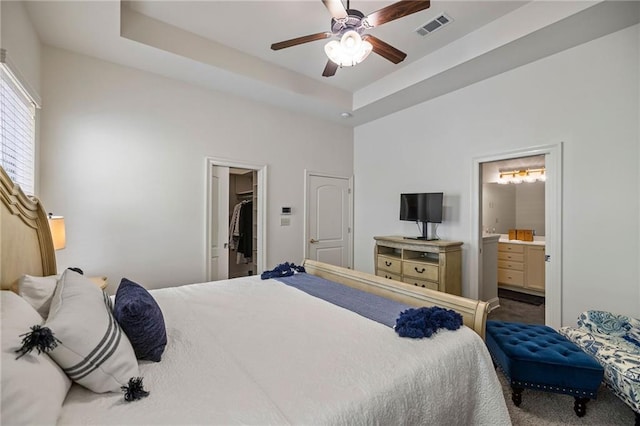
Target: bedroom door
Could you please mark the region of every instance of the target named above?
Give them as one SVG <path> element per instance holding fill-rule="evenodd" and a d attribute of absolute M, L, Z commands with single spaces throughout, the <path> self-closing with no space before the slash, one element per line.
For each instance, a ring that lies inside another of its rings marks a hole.
<path fill-rule="evenodd" d="M 311 259 L 339 266 L 352 267 L 352 199 L 352 178 L 339 177 L 306 172 L 305 205 L 306 214 L 305 239 L 305 257 Z"/>
<path fill-rule="evenodd" d="M 209 228 L 212 234 L 210 239 L 211 243 L 210 258 L 210 275 L 209 279 L 214 281 L 228 278 L 229 258 L 229 251 L 228 246 L 229 238 L 228 234 L 229 210 L 229 167 L 219 166 L 212 166 L 210 208 L 211 213 L 210 218 L 211 222 Z"/>

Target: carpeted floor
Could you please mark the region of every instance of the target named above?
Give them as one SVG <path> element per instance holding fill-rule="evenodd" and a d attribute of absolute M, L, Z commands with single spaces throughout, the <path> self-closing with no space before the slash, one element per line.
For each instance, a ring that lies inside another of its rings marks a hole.
<path fill-rule="evenodd" d="M 581 418 L 577 417 L 573 409 L 574 400 L 573 396 L 552 393 L 535 391 L 527 389 L 523 392 L 521 405 L 517 408 L 511 400 L 511 390 L 505 377 L 500 370 L 496 370 L 502 386 L 509 413 L 514 426 L 544 426 L 567 425 L 598 425 L 602 426 L 625 425 L 632 426 L 636 418 L 634 412 L 608 389 L 603 384 L 598 393 L 598 399 L 587 402 L 587 411 L 585 416 Z"/>

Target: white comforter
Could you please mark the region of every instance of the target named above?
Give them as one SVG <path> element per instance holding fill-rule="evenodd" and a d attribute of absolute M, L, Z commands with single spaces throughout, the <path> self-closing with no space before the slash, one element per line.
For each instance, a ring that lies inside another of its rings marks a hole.
<path fill-rule="evenodd" d="M 173 424 L 356 424 L 505 425 L 510 423 L 503 395 L 487 349 L 481 339 L 469 328 L 452 331 L 441 330 L 433 338 L 417 340 L 399 337 L 392 329 L 273 280 L 262 280 L 256 276 L 152 291 L 163 311 L 168 332 L 168 345 L 160 363 L 141 362 L 141 374 L 150 397 L 126 404 L 121 394 L 95 394 L 75 384 L 67 396 L 59 424 Z"/>

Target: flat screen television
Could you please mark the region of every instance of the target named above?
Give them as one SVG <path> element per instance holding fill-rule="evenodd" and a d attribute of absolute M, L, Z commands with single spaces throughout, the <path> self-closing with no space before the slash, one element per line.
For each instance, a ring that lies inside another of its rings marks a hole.
<path fill-rule="evenodd" d="M 418 239 L 429 239 L 427 233 L 427 223 L 442 223 L 443 199 L 443 192 L 438 193 L 405 193 L 401 194 L 400 212 L 400 220 L 407 221 L 422 222 L 422 236 Z"/>

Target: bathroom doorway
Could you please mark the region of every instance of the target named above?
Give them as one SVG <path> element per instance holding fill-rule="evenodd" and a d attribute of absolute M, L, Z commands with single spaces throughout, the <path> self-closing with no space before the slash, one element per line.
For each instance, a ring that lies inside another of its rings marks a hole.
<path fill-rule="evenodd" d="M 485 286 L 497 286 L 497 275 L 494 282 L 483 282 L 483 265 L 484 261 L 482 252 L 484 228 L 482 209 L 483 178 L 482 169 L 484 164 L 527 157 L 544 156 L 544 160 L 546 178 L 544 196 L 544 226 L 545 230 L 544 265 L 545 294 L 544 323 L 556 328 L 561 326 L 562 318 L 562 250 L 562 219 L 562 143 L 495 154 L 473 159 L 472 190 L 472 232 L 470 256 L 472 271 L 470 278 L 470 292 L 472 297 L 480 298 Z"/>
<path fill-rule="evenodd" d="M 484 261 L 483 268 L 495 268 L 483 274 L 483 278 L 497 281 L 497 287 L 492 293 L 494 297 L 489 319 L 535 324 L 545 324 L 545 187 L 546 182 L 545 155 L 537 155 L 482 163 L 482 219 L 483 241 L 495 241 L 494 236 L 498 236 L 497 244 L 483 244 L 484 256 L 491 256 L 497 260 L 490 265 Z M 489 284 L 483 283 L 484 288 Z"/>

